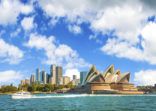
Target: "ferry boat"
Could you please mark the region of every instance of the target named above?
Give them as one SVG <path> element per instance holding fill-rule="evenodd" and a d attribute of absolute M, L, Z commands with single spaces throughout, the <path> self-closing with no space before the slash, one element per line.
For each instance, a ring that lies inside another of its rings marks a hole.
<path fill-rule="evenodd" d="M 18 92 L 14 94 L 12 94 L 12 99 L 27 99 L 32 97 L 31 93 L 22 91 L 20 92 Z"/>

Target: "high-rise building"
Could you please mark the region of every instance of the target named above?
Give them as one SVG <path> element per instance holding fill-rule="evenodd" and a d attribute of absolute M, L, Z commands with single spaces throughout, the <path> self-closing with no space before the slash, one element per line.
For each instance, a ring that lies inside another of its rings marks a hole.
<path fill-rule="evenodd" d="M 50 77 L 49 82 L 50 84 L 55 85 L 57 83 L 55 81 L 56 79 L 52 77 Z"/>
<path fill-rule="evenodd" d="M 39 82 L 40 82 L 40 71 L 38 67 L 36 70 L 36 81 Z"/>
<path fill-rule="evenodd" d="M 35 75 L 33 73 L 30 78 L 30 82 L 31 84 L 35 82 Z"/>
<path fill-rule="evenodd" d="M 43 76 L 44 71 L 41 71 L 40 74 L 40 83 L 43 83 L 43 78 L 44 74 Z"/>
<path fill-rule="evenodd" d="M 63 77 L 60 77 L 59 80 L 59 85 L 63 85 Z"/>
<path fill-rule="evenodd" d="M 28 85 L 30 84 L 30 80 L 29 79 L 25 79 L 25 84 L 29 84 Z"/>
<path fill-rule="evenodd" d="M 80 84 L 83 85 L 83 82 L 87 75 L 87 71 L 83 71 L 81 72 L 80 73 Z"/>
<path fill-rule="evenodd" d="M 57 83 L 56 80 L 56 65 L 52 64 L 54 65 L 51 65 L 50 69 L 51 79 L 51 83 L 56 84 Z"/>
<path fill-rule="evenodd" d="M 21 80 L 21 85 L 25 85 L 25 80 Z"/>
<path fill-rule="evenodd" d="M 75 75 L 73 75 L 73 80 L 77 79 L 77 76 Z"/>
<path fill-rule="evenodd" d="M 56 69 L 56 83 L 58 86 L 62 77 L 62 67 L 61 66 L 57 66 Z"/>
<path fill-rule="evenodd" d="M 64 76 L 63 79 L 63 85 L 67 85 L 70 81 L 70 77 L 66 76 Z"/>
<path fill-rule="evenodd" d="M 23 79 L 25 80 L 21 80 L 21 85 L 29 84 L 28 85 L 30 84 L 30 80 L 28 79 Z"/>
<path fill-rule="evenodd" d="M 50 77 L 51 77 L 47 72 L 47 83 L 50 83 Z"/>
<path fill-rule="evenodd" d="M 43 84 L 47 84 L 47 76 L 45 71 L 42 71 L 42 78 Z"/>

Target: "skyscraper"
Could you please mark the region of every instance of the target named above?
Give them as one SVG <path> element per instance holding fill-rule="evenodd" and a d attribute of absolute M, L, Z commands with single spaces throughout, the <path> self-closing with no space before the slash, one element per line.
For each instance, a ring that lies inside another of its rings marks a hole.
<path fill-rule="evenodd" d="M 38 67 L 36 70 L 36 81 L 39 82 L 40 82 L 40 71 Z"/>
<path fill-rule="evenodd" d="M 73 80 L 77 79 L 77 76 L 75 75 L 73 75 Z"/>
<path fill-rule="evenodd" d="M 49 82 L 50 84 L 55 85 L 57 83 L 55 82 L 53 77 L 50 77 Z"/>
<path fill-rule="evenodd" d="M 87 73 L 87 71 L 84 71 L 80 72 L 80 84 L 83 85 L 83 82 L 86 77 Z"/>
<path fill-rule="evenodd" d="M 50 83 L 50 77 L 51 77 L 47 72 L 47 83 Z"/>
<path fill-rule="evenodd" d="M 43 73 L 45 72 L 41 71 L 40 74 L 40 83 L 43 83 Z"/>
<path fill-rule="evenodd" d="M 41 73 L 42 76 L 40 77 L 42 77 L 41 80 L 43 84 L 46 84 L 47 82 L 47 76 L 45 71 L 43 70 Z"/>
<path fill-rule="evenodd" d="M 56 69 L 56 84 L 59 85 L 62 77 L 62 67 L 61 66 L 57 66 Z"/>
<path fill-rule="evenodd" d="M 33 73 L 30 78 L 30 82 L 31 84 L 35 82 L 35 75 Z"/>
<path fill-rule="evenodd" d="M 53 81 L 50 81 L 54 84 L 58 83 L 56 81 L 56 65 L 52 64 L 54 65 L 51 65 L 50 69 L 51 79 Z"/>

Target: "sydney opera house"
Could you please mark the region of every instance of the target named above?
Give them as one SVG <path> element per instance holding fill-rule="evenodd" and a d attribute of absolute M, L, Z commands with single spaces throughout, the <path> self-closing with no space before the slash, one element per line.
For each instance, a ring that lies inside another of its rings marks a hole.
<path fill-rule="evenodd" d="M 143 92 L 138 91 L 134 84 L 129 83 L 130 78 L 130 74 L 129 72 L 122 74 L 121 74 L 120 70 L 114 70 L 114 65 L 110 65 L 105 71 L 106 72 L 101 73 L 97 70 L 95 66 L 93 66 L 91 67 L 83 81 L 83 83 L 81 87 L 77 89 L 78 92 L 89 93 L 105 93 L 122 94 L 143 94 Z"/>

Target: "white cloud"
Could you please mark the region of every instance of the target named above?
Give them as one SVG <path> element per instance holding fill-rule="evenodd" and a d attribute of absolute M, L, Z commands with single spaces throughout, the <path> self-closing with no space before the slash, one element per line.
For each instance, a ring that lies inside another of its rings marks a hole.
<path fill-rule="evenodd" d="M 85 60 L 81 58 L 77 52 L 67 45 L 63 44 L 57 44 L 54 36 L 47 37 L 42 35 L 36 34 L 31 34 L 29 40 L 27 44 L 26 42 L 26 46 L 31 48 L 35 48 L 39 50 L 44 50 L 45 54 L 47 58 L 48 59 L 44 60 L 44 63 L 49 64 L 57 64 L 65 66 L 65 68 L 71 68 L 80 67 L 84 67 L 88 66 L 88 64 Z"/>
<path fill-rule="evenodd" d="M 31 5 L 22 5 L 21 8 L 21 13 L 26 14 L 26 15 L 32 12 L 33 12 L 33 6 Z"/>
<path fill-rule="evenodd" d="M 148 61 L 152 64 L 156 64 L 156 55 L 155 57 L 156 53 L 156 47 L 155 49 L 156 40 L 156 30 L 155 32 L 156 28 L 156 23 L 149 22 L 146 26 L 142 29 L 141 34 L 143 38 L 143 39 L 141 43 L 142 46 L 144 50 L 144 52 Z"/>
<path fill-rule="evenodd" d="M 16 31 L 11 33 L 10 35 L 11 37 L 15 37 L 18 36 L 21 31 L 21 28 L 17 28 Z"/>
<path fill-rule="evenodd" d="M 73 33 L 76 34 L 78 34 L 82 32 L 81 28 L 79 27 L 81 26 L 75 25 L 68 25 L 68 30 Z"/>
<path fill-rule="evenodd" d="M 45 12 L 45 13 L 53 19 L 55 20 L 57 20 L 53 18 L 57 18 L 58 21 L 60 19 L 58 18 L 65 17 L 66 20 L 71 23 L 75 23 L 80 24 L 85 21 L 87 22 L 87 21 L 92 19 L 93 18 L 94 18 L 93 14 L 97 12 L 94 11 L 99 7 L 98 5 L 100 4 L 96 4 L 95 1 L 89 0 L 75 0 L 74 2 L 71 0 L 65 0 L 67 1 L 61 0 L 57 1 L 45 0 L 47 1 L 43 0 L 40 0 L 39 3 L 41 7 Z"/>
<path fill-rule="evenodd" d="M 20 72 L 12 70 L 9 70 L 5 71 L 0 71 L 0 85 L 6 84 L 11 83 L 9 84 L 14 83 L 18 83 L 16 82 L 20 80 L 24 77 L 23 76 Z"/>
<path fill-rule="evenodd" d="M 101 51 L 109 55 L 114 55 L 121 58 L 127 58 L 136 61 L 145 61 L 151 64 L 156 64 L 156 51 L 155 47 L 156 41 L 155 36 L 156 38 L 156 31 L 155 33 L 156 27 L 156 23 L 150 22 L 145 25 L 145 26 L 141 31 L 142 38 L 138 44 L 134 45 L 133 45 L 128 42 L 119 40 L 118 38 L 108 39 L 106 43 L 102 46 Z M 140 47 L 138 45 L 139 43 Z M 141 47 L 143 48 L 140 48 Z"/>
<path fill-rule="evenodd" d="M 144 61 L 145 58 L 144 55 L 143 51 L 139 49 L 134 46 L 131 46 L 133 45 L 127 43 L 127 42 L 120 41 L 116 39 L 108 39 L 107 43 L 101 48 L 101 52 L 102 51 L 109 55 L 114 55 L 121 58 L 127 58 L 133 60 L 140 61 Z"/>
<path fill-rule="evenodd" d="M 103 43 L 102 40 L 100 40 L 97 36 L 97 34 L 93 34 L 95 35 L 90 35 L 89 38 L 89 40 L 94 40 L 96 43 L 101 44 Z"/>
<path fill-rule="evenodd" d="M 78 79 L 79 77 L 80 79 L 80 73 L 78 69 L 74 68 L 72 69 L 66 69 L 64 76 L 66 76 L 70 77 L 70 81 L 71 80 L 73 79 L 73 75 L 76 75 Z"/>
<path fill-rule="evenodd" d="M 15 24 L 17 20 L 17 18 L 20 13 L 27 14 L 33 11 L 33 9 L 31 5 L 25 5 L 20 2 L 21 1 L 15 0 L 2 0 L 0 3 L 0 16 L 1 14 L 0 20 L 0 24 L 2 25 Z"/>
<path fill-rule="evenodd" d="M 113 7 L 110 6 L 101 11 L 101 13 L 91 24 L 91 28 L 95 30 L 95 32 L 99 31 L 105 34 L 111 30 L 115 30 L 115 31 L 114 35 L 118 35 L 116 37 L 112 37 L 107 40 L 106 44 L 104 44 L 101 48 L 102 51 L 106 54 L 111 55 L 115 55 L 116 57 L 125 58 L 136 61 L 145 61 L 151 64 L 156 64 L 156 56 L 155 58 L 156 51 L 154 47 L 156 43 L 156 39 L 155 38 L 156 34 L 154 30 L 156 29 L 156 27 L 155 23 L 149 23 L 146 21 L 148 17 L 155 13 L 149 9 L 145 10 L 144 11 L 145 6 L 137 1 L 137 5 L 131 5 L 135 3 L 133 3 L 128 5 L 126 3 L 121 5 L 117 5 Z M 138 36 L 142 34 L 142 38 Z"/>
<path fill-rule="evenodd" d="M 77 0 L 73 2 L 72 0 L 68 0 L 64 1 L 62 0 L 56 1 L 46 0 L 40 0 L 39 3 L 42 8 L 46 13 L 48 15 L 53 18 L 59 18 L 64 17 L 68 21 L 71 23 L 75 23 L 80 24 L 84 22 L 89 23 L 92 30 L 96 32 L 102 32 L 103 34 L 107 33 L 108 30 L 115 30 L 115 34 L 122 40 L 124 39 L 133 44 L 137 42 L 138 42 L 138 40 L 137 36 L 142 26 L 142 23 L 147 17 L 152 15 L 154 11 L 152 11 L 148 8 L 146 8 L 146 11 L 144 10 L 146 6 L 140 1 L 138 1 L 138 0 L 134 2 L 130 0 L 126 0 L 125 2 L 110 0 L 109 1 L 103 0 L 94 1 L 90 0 Z"/>
<path fill-rule="evenodd" d="M 16 64 L 20 62 L 23 57 L 23 55 L 24 55 L 22 50 L 21 50 L 17 47 L 13 45 L 7 43 L 2 39 L 0 39 L 0 58 L 3 59 L 2 62 L 7 62 L 11 64 Z"/>
<path fill-rule="evenodd" d="M 138 5 L 138 6 L 121 5 L 123 6 L 116 6 L 107 8 L 103 10 L 97 19 L 93 20 L 93 22 L 91 24 L 91 28 L 93 28 L 93 30 L 99 31 L 105 34 L 106 32 L 111 30 L 115 30 L 115 34 L 117 35 L 119 39 L 123 40 L 127 40 L 127 41 L 132 43 L 136 43 L 138 42 L 138 38 L 137 37 L 139 33 L 142 24 L 140 23 L 149 16 L 143 11 L 142 6 Z"/>
<path fill-rule="evenodd" d="M 134 80 L 137 85 L 152 85 L 156 84 L 156 70 L 142 70 L 140 71 L 135 73 L 134 76 Z"/>
<path fill-rule="evenodd" d="M 123 2 L 111 0 L 100 0 L 96 1 L 90 0 L 75 0 L 73 3 L 73 0 L 65 0 L 67 1 L 61 0 L 57 1 L 47 0 L 40 0 L 39 3 L 41 7 L 46 13 L 49 16 L 53 18 L 57 18 L 64 17 L 70 22 L 75 22 L 81 24 L 79 23 L 91 21 L 97 16 L 100 11 L 110 6 L 118 5 L 123 4 Z M 134 2 L 137 3 L 137 1 Z"/>
<path fill-rule="evenodd" d="M 24 30 L 29 31 L 34 28 L 34 24 L 35 26 L 34 21 L 34 17 L 25 17 L 21 22 L 21 24 Z"/>
<path fill-rule="evenodd" d="M 135 2 L 131 0 L 127 0 L 123 2 L 122 1 L 118 1 L 110 0 L 109 1 L 103 0 L 94 1 L 90 0 L 77 0 L 73 2 L 72 0 L 68 0 L 64 1 L 62 0 L 56 1 L 46 0 L 40 0 L 39 3 L 41 7 L 45 12 L 45 13 L 53 19 L 55 19 L 60 20 L 58 19 L 62 17 L 69 23 L 68 25 L 69 31 L 74 32 L 74 28 L 69 25 L 70 24 L 78 24 L 79 27 L 83 23 L 89 23 L 90 27 L 90 28 L 95 34 L 98 33 L 107 34 L 111 31 L 114 30 L 113 36 L 115 36 L 114 38 L 110 37 L 106 43 L 101 48 L 103 52 L 110 55 L 114 55 L 121 58 L 126 58 L 137 61 L 145 61 L 151 64 L 156 64 L 156 57 L 154 56 L 156 53 L 155 49 L 153 45 L 156 44 L 154 37 L 156 35 L 153 30 L 155 30 L 155 23 L 148 23 L 147 21 L 147 17 L 155 15 L 155 10 L 152 10 L 155 8 L 148 6 L 153 4 L 151 4 L 144 1 L 136 0 Z M 102 43 L 99 39 L 90 37 L 89 39 L 91 39 L 98 43 Z M 116 44 L 118 48 L 124 48 L 122 49 L 118 49 L 113 46 L 113 44 Z M 140 37 L 137 37 L 141 34 L 143 37 L 140 41 Z M 78 29 L 77 27 L 76 30 Z M 75 31 L 78 32 L 80 31 Z M 113 43 L 110 42 L 112 41 Z"/>

